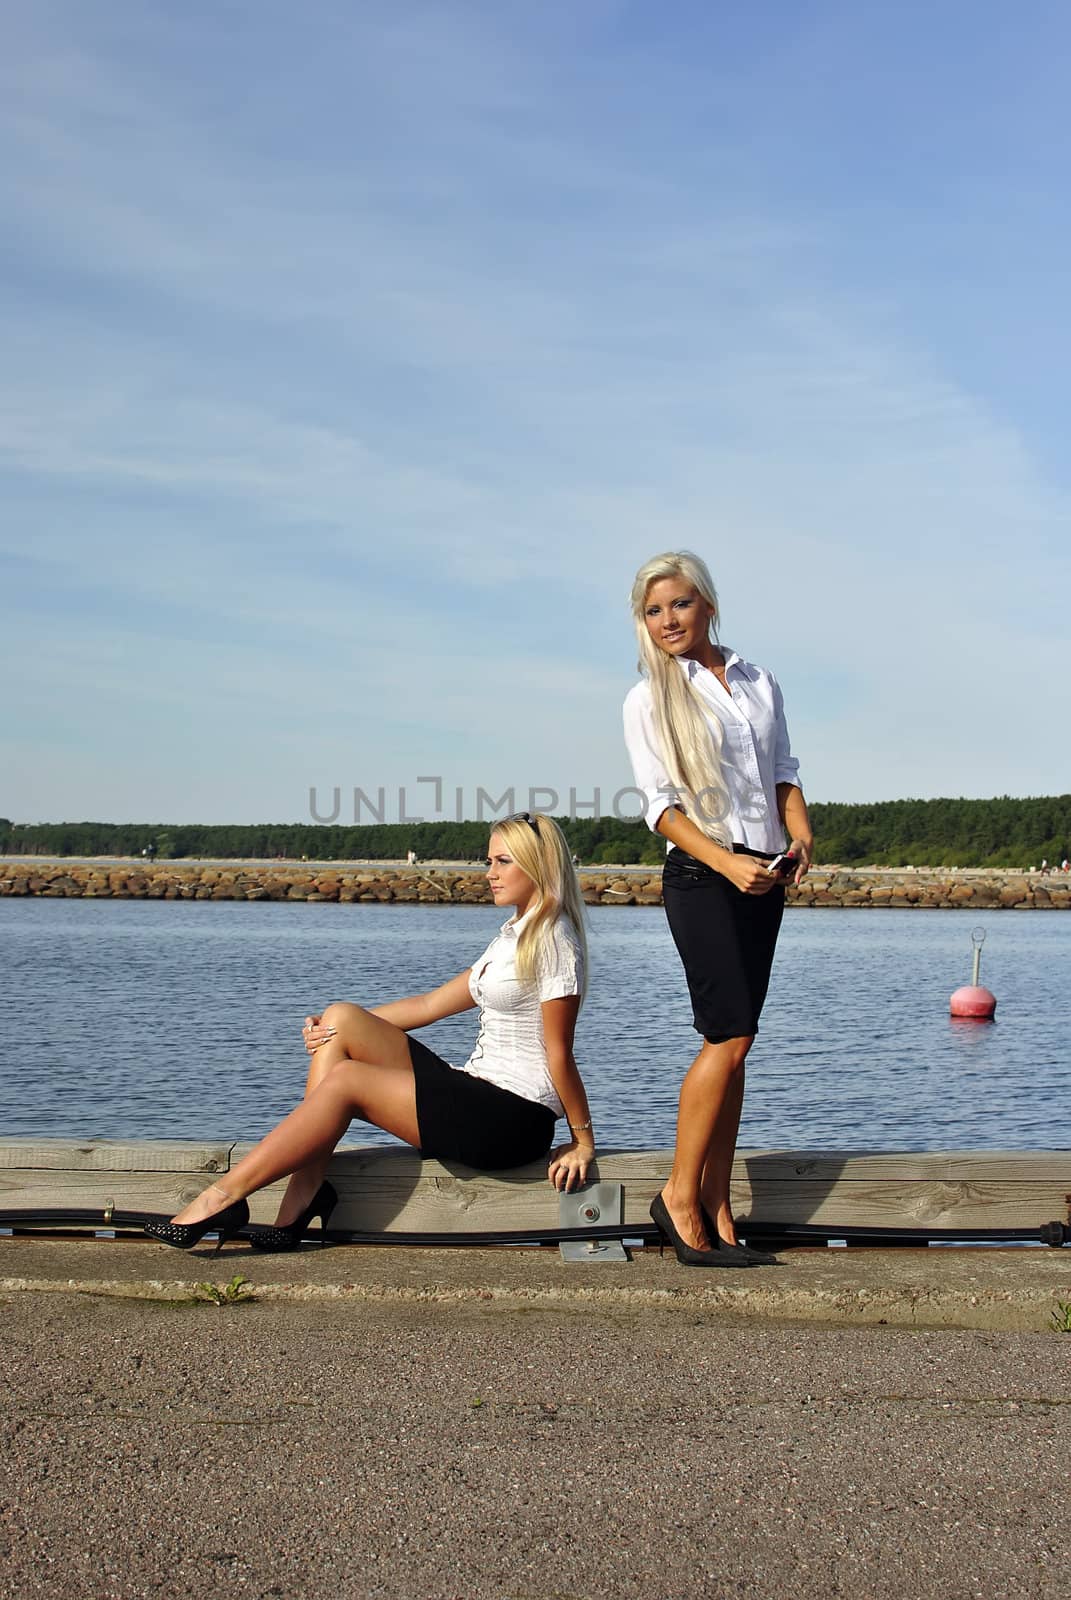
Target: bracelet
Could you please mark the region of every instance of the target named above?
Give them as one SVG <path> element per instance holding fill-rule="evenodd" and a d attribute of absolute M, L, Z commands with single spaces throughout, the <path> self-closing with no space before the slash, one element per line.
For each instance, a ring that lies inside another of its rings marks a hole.
<path fill-rule="evenodd" d="M 568 1124 L 571 1132 L 575 1134 L 586 1131 L 590 1131 L 592 1127 L 590 1119 L 588 1122 L 578 1125 Z"/>

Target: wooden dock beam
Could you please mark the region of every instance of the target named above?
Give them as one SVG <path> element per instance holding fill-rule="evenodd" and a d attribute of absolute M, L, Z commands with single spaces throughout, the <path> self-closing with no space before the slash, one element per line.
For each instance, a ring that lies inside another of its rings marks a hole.
<path fill-rule="evenodd" d="M 828 1228 L 1036 1229 L 1051 1221 L 1071 1225 L 1071 1151 L 969 1151 L 947 1152 L 741 1150 L 734 1164 L 732 1198 L 739 1223 L 813 1224 Z M 9 1138 L 0 1143 L 0 1213 L 99 1209 L 103 1228 L 110 1210 L 172 1215 L 209 1182 L 224 1176 L 250 1145 L 232 1141 L 146 1141 Z M 331 1227 L 388 1233 L 481 1233 L 557 1227 L 558 1203 L 541 1163 L 491 1176 L 421 1158 L 403 1147 L 343 1147 L 336 1153 L 328 1173 L 342 1198 Z M 603 1151 L 598 1160 L 597 1178 L 624 1185 L 626 1223 L 647 1224 L 649 1204 L 670 1171 L 671 1151 Z M 253 1222 L 272 1221 L 284 1185 L 280 1183 L 250 1198 Z"/>

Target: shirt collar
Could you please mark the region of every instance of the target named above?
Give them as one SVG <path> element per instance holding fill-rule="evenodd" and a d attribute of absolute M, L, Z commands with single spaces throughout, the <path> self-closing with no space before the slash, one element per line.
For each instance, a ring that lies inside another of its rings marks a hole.
<path fill-rule="evenodd" d="M 726 675 L 732 667 L 743 667 L 743 661 L 736 652 L 726 645 L 719 643 L 718 648 L 723 656 Z M 710 670 L 705 668 L 694 658 L 677 657 L 682 669 L 692 681 L 700 671 Z"/>
<path fill-rule="evenodd" d="M 501 926 L 500 933 L 518 938 L 521 931 L 533 914 L 533 910 L 529 910 L 523 917 L 518 918 L 516 912 Z"/>

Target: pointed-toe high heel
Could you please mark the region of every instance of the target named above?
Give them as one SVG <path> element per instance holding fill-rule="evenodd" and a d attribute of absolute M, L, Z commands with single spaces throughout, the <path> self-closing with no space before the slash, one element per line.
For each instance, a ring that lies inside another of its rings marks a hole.
<path fill-rule="evenodd" d="M 679 1263 L 686 1266 L 713 1267 L 749 1266 L 753 1263 L 735 1259 L 729 1256 L 724 1249 L 712 1249 L 704 1250 L 688 1245 L 679 1234 L 665 1205 L 663 1198 L 659 1193 L 650 1204 L 650 1214 L 659 1231 L 662 1247 L 667 1242 L 672 1245 Z"/>
<path fill-rule="evenodd" d="M 316 1194 L 299 1216 L 287 1225 L 257 1228 L 250 1233 L 249 1242 L 254 1249 L 264 1252 L 283 1252 L 297 1249 L 313 1218 L 319 1218 L 321 1227 L 321 1248 L 327 1244 L 326 1231 L 328 1220 L 338 1201 L 338 1196 L 330 1182 L 324 1180 Z"/>
<path fill-rule="evenodd" d="M 189 1249 L 195 1245 L 209 1232 L 218 1231 L 218 1237 L 214 1253 L 218 1253 L 226 1242 L 240 1233 L 249 1221 L 249 1208 L 245 1199 L 240 1199 L 223 1209 L 196 1223 L 182 1224 L 166 1221 L 144 1223 L 144 1232 L 151 1238 L 176 1248 Z"/>
<path fill-rule="evenodd" d="M 778 1258 L 772 1254 L 749 1245 L 731 1244 L 719 1235 L 715 1221 L 701 1203 L 700 1208 L 705 1230 L 709 1239 L 718 1241 L 715 1248 L 733 1257 L 732 1261 L 725 1264 L 746 1265 L 780 1265 Z"/>

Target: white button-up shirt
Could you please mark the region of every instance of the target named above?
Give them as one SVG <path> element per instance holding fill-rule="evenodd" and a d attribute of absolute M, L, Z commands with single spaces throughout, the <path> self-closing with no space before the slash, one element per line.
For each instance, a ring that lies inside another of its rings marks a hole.
<path fill-rule="evenodd" d="M 541 1009 L 542 1002 L 583 992 L 583 952 L 570 922 L 560 917 L 552 927 L 538 963 L 535 982 L 522 986 L 515 973 L 516 952 L 521 921 L 511 917 L 470 971 L 469 986 L 471 995 L 481 1009 L 479 1034 L 472 1053 L 462 1070 L 550 1108 L 558 1118 L 565 1113 L 549 1072 Z"/>
<path fill-rule="evenodd" d="M 724 821 L 734 843 L 775 855 L 785 847 L 785 836 L 777 805 L 776 784 L 799 784 L 799 763 L 792 755 L 780 687 L 769 672 L 744 660 L 735 652 L 719 645 L 725 660 L 725 677 L 732 693 L 727 693 L 715 675 L 692 658 L 676 658 L 702 701 L 713 739 L 721 728 L 721 767 L 731 809 Z M 645 819 L 652 832 L 664 811 L 675 804 L 687 811 L 687 797 L 678 798 L 665 765 L 657 732 L 650 685 L 645 677 L 627 694 L 623 710 L 625 737 L 636 786 L 646 797 Z"/>

